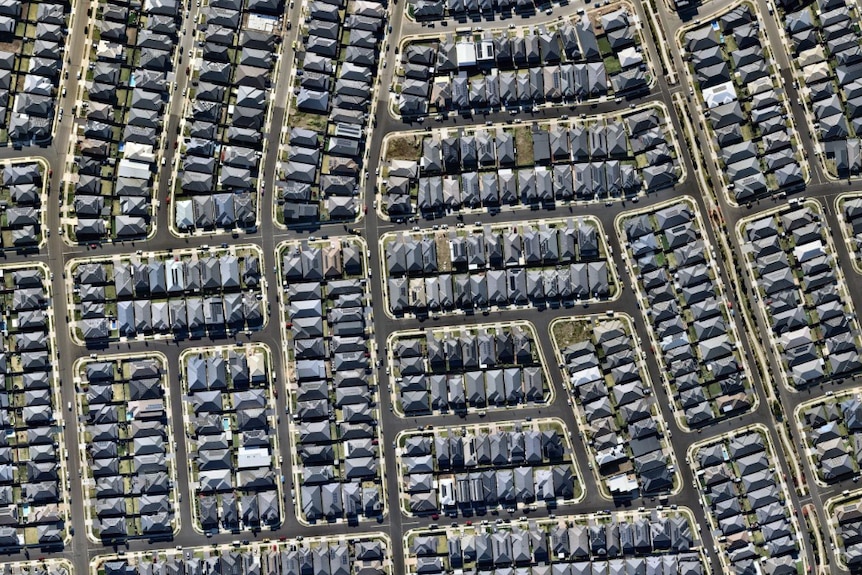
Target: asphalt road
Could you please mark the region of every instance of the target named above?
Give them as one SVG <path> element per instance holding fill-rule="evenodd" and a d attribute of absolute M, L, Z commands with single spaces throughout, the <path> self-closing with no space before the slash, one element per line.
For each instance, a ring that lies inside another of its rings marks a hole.
<path fill-rule="evenodd" d="M 288 496 L 282 527 L 272 532 L 236 535 L 225 533 L 206 539 L 192 529 L 186 445 L 183 437 L 181 387 L 176 377 L 179 353 L 190 347 L 230 341 L 139 342 L 113 343 L 95 350 L 73 345 L 66 330 L 67 309 L 61 269 L 70 258 L 196 246 L 223 241 L 209 236 L 174 238 L 168 231 L 169 208 L 165 203 L 178 128 L 183 114 L 181 96 L 173 99 L 167 113 L 165 146 L 167 162 L 159 180 L 158 197 L 162 204 L 154 219 L 158 230 L 152 239 L 103 245 L 93 251 L 85 245 L 68 246 L 56 232 L 48 238 L 47 246 L 36 256 L 4 252 L 2 262 L 45 261 L 55 273 L 53 287 L 59 358 L 55 365 L 63 382 L 62 402 L 74 399 L 71 368 L 73 361 L 94 351 L 101 353 L 159 351 L 167 356 L 173 376 L 170 381 L 178 473 L 176 488 L 184 495 L 177 511 L 182 528 L 170 544 L 130 539 L 126 549 L 143 551 L 165 546 L 222 543 L 242 538 L 294 536 L 349 535 L 358 529 L 342 523 L 300 527 Z M 618 301 L 569 310 L 497 311 L 470 319 L 483 323 L 509 319 L 528 320 L 535 325 L 557 395 L 549 405 L 519 409 L 517 417 L 559 417 L 575 432 L 578 428 L 567 399 L 562 373 L 555 365 L 547 325 L 557 316 L 614 310 L 631 315 L 643 342 L 650 341 L 620 253 L 621 249 L 613 227 L 614 218 L 622 211 L 642 208 L 678 195 L 693 196 L 706 220 L 711 207 L 698 187 L 691 158 L 684 146 L 683 158 L 689 178 L 673 190 L 641 198 L 638 204 L 622 202 L 537 211 L 526 210 L 470 216 L 471 220 L 486 223 L 585 214 L 597 216 L 608 236 L 625 290 Z M 655 358 L 648 353 L 647 364 L 658 406 L 673 433 L 672 442 L 684 489 L 668 502 L 689 507 L 702 525 L 707 525 L 689 467 L 683 464 L 687 448 L 699 439 L 758 421 L 773 426 L 763 382 L 757 370 L 751 369 L 754 389 L 761 400 L 757 411 L 716 423 L 700 432 L 688 433 L 677 427 Z M 275 247 L 279 241 L 316 235 L 345 233 L 342 223 L 301 230 L 284 230 L 273 223 L 270 195 L 260 197 L 260 225 L 256 232 L 227 241 L 258 244 L 267 258 L 261 268 L 269 275 L 265 297 L 274 312 L 263 330 L 237 340 L 268 344 L 280 382 L 285 371 L 278 307 L 280 283 L 271 273 Z M 826 218 L 835 235 L 838 254 L 850 291 L 857 300 L 862 290 L 862 278 L 853 270 L 830 203 L 838 193 L 862 189 L 862 183 L 828 182 L 815 160 L 816 151 L 775 29 L 778 25 L 767 19 L 766 28 L 772 40 L 802 147 L 812 161 L 812 180 L 805 193 L 830 206 Z M 391 116 L 387 108 L 387 91 L 395 66 L 381 68 L 381 100 L 374 112 L 375 125 L 369 143 L 369 172 L 379 163 L 382 138 L 390 132 L 419 128 L 505 122 L 513 118 L 506 112 L 468 118 L 457 116 L 438 123 L 431 118 L 420 124 L 406 124 Z M 48 228 L 58 231 L 60 212 L 57 203 L 69 146 L 77 123 L 67 110 L 51 147 L 19 150 L 0 149 L 0 160 L 36 155 L 46 158 L 54 173 L 46 214 Z M 401 534 L 408 529 L 430 525 L 431 519 L 403 517 L 397 507 L 398 478 L 393 450 L 384 449 L 389 512 L 382 522 L 361 522 L 358 530 L 389 532 L 393 543 L 394 573 L 404 573 Z M 277 163 L 277 151 L 287 102 L 293 55 L 290 46 L 300 27 L 295 25 L 284 40 L 268 134 L 268 151 L 261 166 L 267 190 L 271 190 Z M 72 486 L 71 524 L 76 532 L 67 548 L 57 555 L 71 559 L 79 573 L 86 573 L 88 559 L 115 549 L 86 541 L 82 489 L 78 478 L 81 462 L 71 456 L 68 465 Z M 385 314 L 382 280 L 376 272 L 370 282 L 376 349 L 385 350 L 385 338 L 393 331 L 465 323 L 464 316 L 444 316 L 437 320 L 393 319 Z M 380 370 L 378 395 L 384 448 L 399 431 L 422 425 L 460 425 L 464 420 L 455 415 L 401 419 L 389 410 L 388 380 Z M 601 500 L 588 464 L 587 451 L 575 434 L 575 456 L 588 496 L 583 503 L 556 508 L 554 514 L 585 513 L 614 507 L 614 502 Z M 658 0 L 655 5 L 679 73 L 684 67 L 673 35 L 685 22 L 703 17 L 721 6 L 720 0 L 715 0 L 679 17 Z M 368 214 L 358 223 L 367 239 L 373 270 L 380 256 L 376 239 L 383 232 L 411 227 L 379 220 L 371 206 L 374 198 L 373 178 L 368 178 L 363 198 Z M 68 48 L 70 78 L 63 81 L 70 98 L 77 92 L 76 63 L 84 62 L 87 0 L 78 5 Z M 455 21 L 432 28 L 405 19 L 402 0 L 391 8 L 394 34 L 381 58 L 392 58 L 397 37 L 455 29 L 465 24 Z M 611 102 L 550 109 L 518 115 L 525 121 L 616 111 L 621 105 Z M 586 6 L 579 0 L 528 20 L 520 18 L 469 24 L 489 27 L 550 21 Z M 719 191 L 715 197 L 729 231 L 739 219 L 774 204 L 766 199 L 750 208 L 730 206 Z M 661 75 L 650 95 L 633 103 L 662 100 L 673 113 L 672 94 L 688 94 L 685 80 L 671 87 Z M 791 493 L 791 504 L 796 508 L 811 501 L 822 510 L 822 500 L 855 486 L 850 480 L 801 498 Z M 778 385 L 776 390 L 787 414 L 798 404 L 822 392 L 819 388 L 796 394 Z M 278 428 L 284 475 L 291 479 L 287 418 L 278 416 Z M 737 285 L 724 270 L 721 279 L 736 310 L 741 289 L 751 290 L 746 273 L 741 275 L 744 285 Z M 747 335 L 738 313 L 735 319 L 749 365 L 754 366 L 757 341 Z M 709 229 L 706 236 L 718 250 L 724 237 L 735 252 L 741 253 L 735 234 Z M 65 441 L 69 453 L 78 454 L 77 422 L 67 422 Z M 699 142 L 709 142 L 694 103 L 686 101 Z M 181 35 L 178 70 L 184 70 L 193 35 Z M 503 421 L 513 417 L 509 411 L 489 411 L 483 422 Z M 703 543 L 716 565 L 711 533 L 702 530 Z M 298 22 L 302 4 L 288 10 L 286 21 Z M 806 460 L 802 466 L 808 486 L 814 486 L 814 475 Z M 278 414 L 283 414 L 287 395 L 282 388 L 276 401 Z M 621 506 L 657 505 L 650 499 L 616 503 Z M 705 161 L 712 182 L 720 181 L 712 160 Z M 771 349 L 765 355 L 773 372 L 778 365 Z M 659 65 L 657 50 L 651 44 L 647 49 L 654 64 Z M 684 134 L 682 122 L 672 113 L 676 134 Z M 854 384 L 853 380 L 827 386 L 835 391 Z M 432 223 L 455 225 L 456 217 L 450 216 Z M 177 77 L 180 94 L 188 78 L 180 72 Z M 791 476 L 786 461 L 779 455 L 781 471 Z M 813 559 L 813 551 L 804 537 L 804 553 Z M 532 516 L 544 516 L 552 511 L 540 507 Z M 799 446 L 799 431 L 792 429 L 793 441 Z M 24 559 L 28 553 L 11 554 L 10 559 Z M 647 20 L 639 3 L 637 9 L 642 23 Z M 30 551 L 30 558 L 43 555 L 39 550 Z M 773 431 L 773 444 L 782 445 Z M 765 4 L 760 0 L 762 14 L 766 16 Z M 759 315 L 753 314 L 761 330 Z"/>

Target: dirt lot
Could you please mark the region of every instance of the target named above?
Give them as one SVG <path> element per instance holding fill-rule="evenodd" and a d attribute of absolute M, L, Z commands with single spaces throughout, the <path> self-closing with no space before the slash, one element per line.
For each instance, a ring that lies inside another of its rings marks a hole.
<path fill-rule="evenodd" d="M 449 242 L 448 235 L 442 232 L 436 234 L 435 241 L 437 251 L 438 267 L 440 271 L 448 273 L 451 269 L 451 264 L 449 248 Z"/>
<path fill-rule="evenodd" d="M 395 137 L 389 140 L 386 152 L 386 160 L 409 160 L 418 161 L 421 156 L 421 150 L 422 138 L 419 136 L 401 136 Z"/>
<path fill-rule="evenodd" d="M 557 323 L 553 326 L 552 333 L 553 339 L 561 351 L 570 345 L 578 342 L 590 339 L 590 326 L 589 322 L 583 321 L 567 321 Z"/>

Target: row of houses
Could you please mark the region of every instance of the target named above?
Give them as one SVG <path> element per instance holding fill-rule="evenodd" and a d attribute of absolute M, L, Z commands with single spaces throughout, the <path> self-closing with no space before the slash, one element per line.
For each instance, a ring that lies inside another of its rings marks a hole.
<path fill-rule="evenodd" d="M 288 163 L 285 172 L 285 180 L 275 182 L 276 197 L 281 206 L 280 212 L 285 223 L 301 220 L 316 220 L 320 218 L 320 194 L 315 194 L 314 187 L 319 178 L 318 167 L 322 162 L 321 140 L 324 134 L 304 128 L 292 128 L 288 140 Z M 346 197 L 352 201 L 355 190 L 352 179 L 336 177 L 336 182 L 344 179 Z M 349 171 L 355 165 L 341 162 L 332 163 L 332 158 L 329 166 L 333 174 L 337 174 L 342 166 Z"/>
<path fill-rule="evenodd" d="M 719 544 L 731 567 L 737 573 L 755 571 L 758 564 L 766 574 L 789 574 L 797 571 L 799 534 L 788 510 L 785 490 L 776 479 L 775 456 L 761 432 L 748 428 L 727 434 L 724 438 L 701 447 L 694 456 L 697 466 L 696 479 L 703 490 L 713 523 L 723 538 Z"/>
<path fill-rule="evenodd" d="M 479 172 L 472 171 L 453 176 L 425 176 L 412 180 L 408 177 L 390 175 L 386 181 L 385 198 L 385 210 L 390 217 L 398 219 L 417 213 L 429 217 L 463 209 L 479 209 L 498 210 L 503 206 L 521 205 L 533 207 L 544 206 L 553 207 L 556 202 L 586 201 L 635 195 L 644 187 L 641 176 L 633 164 L 611 160 L 588 163 L 560 164 L 552 166 L 539 166 L 514 170 L 510 168 Z M 678 176 L 671 163 L 657 168 L 648 168 L 642 174 L 650 180 L 649 192 L 673 185 Z M 403 172 L 390 169 L 390 174 Z"/>
<path fill-rule="evenodd" d="M 197 230 L 255 228 L 257 220 L 257 188 L 267 112 L 270 98 L 272 71 L 281 46 L 280 17 L 284 5 L 280 0 L 213 0 L 205 11 L 206 26 L 196 34 L 203 41 L 194 61 L 193 92 L 184 121 L 186 138 L 182 144 L 178 178 L 178 197 L 174 204 L 174 223 L 183 233 Z"/>
<path fill-rule="evenodd" d="M 189 199 L 181 199 L 175 202 L 175 223 L 178 229 L 188 232 L 197 229 L 223 229 L 240 228 L 251 229 L 256 223 L 256 204 L 253 193 L 246 191 L 233 192 L 213 193 L 209 195 L 194 195 Z M 189 175 L 190 178 L 198 177 Z"/>
<path fill-rule="evenodd" d="M 183 551 L 168 551 L 158 555 L 149 553 L 110 559 L 101 565 L 106 575 L 181 575 L 185 573 L 224 575 L 232 574 L 259 575 L 385 575 L 391 560 L 388 547 L 382 538 L 371 536 L 359 536 L 344 540 L 333 538 L 322 538 L 311 541 L 299 539 L 289 539 L 269 544 L 254 553 L 250 550 L 223 547 L 216 549 L 190 548 L 188 557 L 183 558 Z"/>
<path fill-rule="evenodd" d="M 814 460 L 813 468 L 821 480 L 831 484 L 858 474 L 862 457 L 862 401 L 855 395 L 848 393 L 826 398 L 820 402 L 810 405 L 800 412 L 801 424 L 808 448 L 808 453 Z"/>
<path fill-rule="evenodd" d="M 52 140 L 55 105 L 67 33 L 67 21 L 70 4 L 65 2 L 53 3 L 48 1 L 31 3 L 18 0 L 7 0 L 0 5 L 0 35 L 5 49 L 0 51 L 0 123 L 5 127 L 7 139 L 17 146 L 40 144 L 46 145 Z"/>
<path fill-rule="evenodd" d="M 432 532 L 415 534 L 409 544 L 410 558 L 416 562 L 410 573 L 433 575 L 463 568 L 472 564 L 483 572 L 499 574 L 516 570 L 533 575 L 589 575 L 594 574 L 623 575 L 628 573 L 701 575 L 706 572 L 688 519 L 680 515 L 663 515 L 653 511 L 653 515 L 634 518 L 612 517 L 605 521 L 570 516 L 563 521 L 533 523 L 526 529 L 519 527 L 489 530 L 473 529 L 446 532 L 445 537 Z"/>
<path fill-rule="evenodd" d="M 750 387 L 734 333 L 733 323 L 720 286 L 717 282 L 715 265 L 709 255 L 711 249 L 698 221 L 695 207 L 684 200 L 650 212 L 630 217 L 622 223 L 629 255 L 633 259 L 637 288 L 646 301 L 645 318 L 656 342 L 673 391 L 676 404 L 681 408 L 688 426 L 697 427 L 748 409 L 752 401 Z"/>
<path fill-rule="evenodd" d="M 330 242 L 319 244 L 304 242 L 284 251 L 281 258 L 281 276 L 290 299 L 303 299 L 299 292 L 309 292 L 314 295 L 313 299 L 321 299 L 323 286 L 316 286 L 312 284 L 327 284 L 331 281 L 337 281 L 343 277 L 354 277 L 363 275 L 364 265 L 363 259 L 364 255 L 359 243 L 353 242 L 336 243 Z M 341 285 L 336 283 L 335 287 Z"/>
<path fill-rule="evenodd" d="M 167 259 L 155 255 L 144 261 L 140 258 L 131 258 L 126 262 L 104 264 L 100 262 L 88 262 L 77 265 L 73 273 L 82 301 L 104 301 L 105 289 L 113 284 L 115 299 L 122 300 L 134 297 L 148 297 L 155 298 L 181 295 L 185 293 L 240 290 L 246 288 L 254 288 L 260 286 L 260 262 L 257 255 L 237 256 L 232 252 L 224 251 L 221 256 L 209 255 L 171 258 Z"/>
<path fill-rule="evenodd" d="M 771 215 L 751 221 L 743 229 L 744 237 L 748 240 L 747 261 L 756 278 L 756 284 L 765 304 L 762 308 L 768 317 L 772 332 L 773 344 L 777 346 L 788 383 L 799 388 L 819 383 L 827 379 L 848 375 L 861 369 L 858 325 L 852 315 L 852 303 L 845 300 L 846 288 L 836 269 L 836 264 L 828 239 L 829 231 L 819 211 L 807 206 L 783 209 Z"/>
<path fill-rule="evenodd" d="M 631 326 L 620 320 L 601 320 L 591 325 L 589 338 L 574 343 L 561 350 L 572 391 L 576 398 L 580 416 L 585 420 L 593 458 L 610 491 L 628 497 L 634 489 L 644 494 L 667 493 L 673 488 L 675 471 L 663 440 L 663 432 L 658 426 L 649 383 L 642 380 L 643 372 L 634 345 Z"/>
<path fill-rule="evenodd" d="M 428 79 L 406 78 L 399 86 L 398 109 L 403 117 L 421 117 L 429 113 L 439 113 L 495 110 L 505 108 L 531 107 L 538 103 L 583 100 L 602 96 L 608 93 L 608 79 L 603 62 L 586 63 L 545 66 L 536 66 L 529 69 L 497 73 L 491 72 L 487 77 L 472 77 L 464 70 L 451 77 L 440 76 Z"/>
<path fill-rule="evenodd" d="M 478 409 L 512 407 L 528 403 L 543 403 L 547 401 L 548 389 L 541 367 L 531 366 L 500 369 L 472 370 L 461 373 L 439 374 L 419 374 L 403 377 L 396 385 L 398 393 L 398 405 L 403 412 L 410 415 L 428 415 L 441 412 L 465 413 Z"/>
<path fill-rule="evenodd" d="M 99 36 L 92 44 L 89 69 L 92 77 L 86 84 L 85 100 L 82 109 L 87 121 L 79 130 L 77 148 L 86 161 L 78 166 L 77 179 L 73 181 L 74 237 L 82 242 L 108 237 L 126 239 L 145 237 L 149 232 L 151 223 L 152 181 L 157 165 L 165 108 L 172 92 L 168 76 L 176 73 L 173 62 L 182 22 L 181 6 L 176 2 L 147 1 L 142 6 L 133 6 L 126 0 L 113 0 L 106 4 L 93 30 Z M 102 166 L 109 159 L 109 174 L 105 176 Z"/>
<path fill-rule="evenodd" d="M 423 315 L 475 310 L 485 310 L 491 307 L 526 306 L 545 307 L 563 305 L 570 307 L 577 301 L 601 300 L 609 297 L 613 292 L 610 286 L 607 260 L 558 266 L 553 269 L 532 269 L 516 268 L 465 273 L 445 273 L 423 278 L 389 278 L 386 285 L 390 311 L 397 315 L 412 314 Z"/>
<path fill-rule="evenodd" d="M 793 189 L 804 186 L 804 176 L 793 147 L 793 133 L 789 126 L 786 103 L 783 92 L 775 81 L 765 54 L 757 18 L 747 6 L 734 8 L 721 23 L 724 27 L 722 38 L 711 25 L 698 28 L 685 34 L 685 44 L 703 100 L 705 113 L 713 130 L 714 141 L 728 181 L 728 188 L 737 202 L 744 202 L 783 189 Z M 735 51 L 730 49 L 726 39 L 731 37 L 737 42 Z"/>
<path fill-rule="evenodd" d="M 826 166 L 832 174 L 842 177 L 857 175 L 862 169 L 862 154 L 857 136 L 862 128 L 862 54 L 859 47 L 861 37 L 858 28 L 858 14 L 854 14 L 844 0 L 820 0 L 790 13 L 784 13 L 783 24 L 793 50 L 793 61 L 799 72 L 804 88 L 803 92 L 814 115 L 814 132 L 823 143 L 827 159 L 832 161 Z"/>
<path fill-rule="evenodd" d="M 5 201 L 0 206 L 5 217 L 0 218 L 0 246 L 9 248 L 26 249 L 35 247 L 42 239 L 41 197 L 45 175 L 39 163 L 14 163 L 4 167 L 0 189 L 0 195 Z"/>
<path fill-rule="evenodd" d="M 526 403 L 543 403 L 547 401 L 548 387 L 533 336 L 520 326 L 500 326 L 493 335 L 482 329 L 443 333 L 430 331 L 423 337 L 398 338 L 391 361 L 394 368 L 396 402 L 402 412 L 412 415 L 419 415 L 443 412 L 465 413 L 472 410 L 491 408 L 512 407 Z"/>
<path fill-rule="evenodd" d="M 116 329 L 120 338 L 157 335 L 172 335 L 176 337 L 183 333 L 188 333 L 195 337 L 205 332 L 217 337 L 227 331 L 234 333 L 244 330 L 260 329 L 263 319 L 259 301 L 253 294 L 224 294 L 205 297 L 194 297 L 176 298 L 161 302 L 146 300 L 121 301 L 116 303 Z M 94 333 L 89 331 L 90 339 L 94 339 Z"/>
<path fill-rule="evenodd" d="M 385 182 L 386 209 L 391 218 L 419 212 L 425 215 L 483 207 L 495 209 L 502 205 L 552 205 L 556 202 L 613 198 L 637 194 L 642 190 L 653 192 L 675 185 L 680 173 L 676 150 L 667 140 L 657 115 L 651 110 L 628 117 L 625 122 L 614 120 L 583 126 L 578 124 L 569 129 L 558 123 L 545 130 L 536 125 L 530 132 L 532 154 L 530 158 L 519 157 L 514 134 L 500 129 L 493 136 L 481 128 L 473 134 L 447 137 L 432 136 L 424 139 L 420 161 L 391 160 Z M 626 128 L 640 130 L 626 136 Z M 528 162 L 532 167 L 514 169 Z"/>
<path fill-rule="evenodd" d="M 537 225 L 528 224 L 495 233 L 489 227 L 484 232 L 450 233 L 439 236 L 421 237 L 402 233 L 384 238 L 389 308 L 395 314 L 413 313 L 422 314 L 453 311 L 459 309 L 483 309 L 492 306 L 525 305 L 545 306 L 551 303 L 608 297 L 613 293 L 605 251 L 600 245 L 603 241 L 596 221 L 567 220 L 563 229 L 544 222 Z M 446 238 L 449 253 L 438 254 L 436 241 L 442 237 Z"/>
<path fill-rule="evenodd" d="M 843 235 L 851 237 L 851 244 L 853 248 L 852 253 L 857 262 L 862 261 L 862 197 L 856 196 L 847 197 L 842 206 L 843 221 L 848 228 L 842 229 Z"/>
<path fill-rule="evenodd" d="M 399 111 L 404 116 L 420 116 L 431 111 L 438 113 L 531 106 L 544 102 L 574 102 L 606 95 L 611 88 L 618 95 L 643 93 L 648 90 L 646 68 L 634 25 L 630 25 L 629 16 L 624 8 L 600 16 L 598 36 L 596 25 L 587 17 L 561 24 L 558 30 L 526 30 L 522 33 L 493 35 L 487 32 L 480 38 L 447 35 L 439 41 L 422 40 L 409 44 L 405 50 L 399 75 Z M 620 67 L 610 78 L 603 58 L 615 58 Z M 602 52 L 600 40 L 607 40 L 607 52 Z"/>
<path fill-rule="evenodd" d="M 615 159 L 619 160 L 632 159 L 644 153 L 649 164 L 659 164 L 673 159 L 676 154 L 672 144 L 668 144 L 665 117 L 660 118 L 654 107 L 631 114 L 590 122 L 568 121 L 556 122 L 550 125 L 534 124 L 530 132 L 532 143 L 532 163 L 540 165 L 559 164 Z M 512 130 L 498 129 L 492 132 L 480 127 L 471 134 L 460 129 L 455 135 L 436 133 L 422 139 L 422 153 L 418 166 L 420 175 L 451 175 L 478 169 L 511 168 L 519 163 Z M 411 167 L 401 161 L 392 164 L 398 168 Z"/>
<path fill-rule="evenodd" d="M 845 503 L 835 508 L 834 517 L 837 524 L 838 543 L 845 563 L 851 570 L 856 571 L 862 563 L 862 504 L 857 500 L 852 502 Z"/>
<path fill-rule="evenodd" d="M 62 443 L 60 417 L 54 375 L 54 348 L 49 331 L 52 311 L 47 290 L 47 278 L 41 268 L 18 265 L 14 270 L 6 269 L 0 275 L 4 316 L 2 351 L 0 355 L 0 427 L 0 548 L 16 548 L 26 545 L 62 548 L 65 531 L 64 469 L 60 447 Z"/>
<path fill-rule="evenodd" d="M 60 560 L 49 560 L 51 561 L 29 562 L 21 562 L 9 563 L 4 567 L 5 575 L 70 575 L 71 569 L 67 562 Z"/>
<path fill-rule="evenodd" d="M 318 220 L 323 212 L 329 220 L 351 220 L 357 213 L 356 197 L 359 193 L 358 175 L 359 171 L 359 141 L 351 138 L 361 136 L 363 132 L 341 123 L 340 128 L 336 128 L 335 137 L 329 139 L 327 148 L 323 149 L 320 144 L 324 134 L 303 128 L 293 128 L 290 133 L 285 172 L 285 180 L 275 182 L 277 201 L 281 206 L 280 213 L 286 223 Z M 305 74 L 303 78 L 311 77 Z"/>
<path fill-rule="evenodd" d="M 174 528 L 173 486 L 175 481 L 174 446 L 169 434 L 170 422 L 165 397 L 167 368 L 158 357 L 133 356 L 124 358 L 89 361 L 82 365 L 80 376 L 82 387 L 81 399 L 82 413 L 86 422 L 86 472 L 96 487 L 88 503 L 96 517 L 92 530 L 94 535 L 108 542 L 138 536 L 170 536 Z M 132 465 L 120 465 L 126 457 Z"/>
<path fill-rule="evenodd" d="M 387 275 L 391 277 L 414 276 L 430 276 L 449 271 L 496 270 L 519 267 L 534 268 L 583 261 L 595 261 L 605 256 L 604 238 L 598 221 L 590 218 L 571 218 L 564 220 L 543 220 L 522 223 L 509 228 L 485 226 L 482 230 L 453 231 L 431 234 L 389 234 L 383 238 Z M 446 249 L 438 253 L 438 243 L 441 239 Z"/>
<path fill-rule="evenodd" d="M 182 366 L 189 413 L 187 435 L 191 476 L 194 483 L 198 524 L 206 532 L 253 530 L 269 527 L 274 528 L 281 524 L 281 483 L 275 462 L 273 416 L 273 401 L 270 381 L 268 349 L 261 346 L 253 346 L 242 349 L 197 349 L 185 355 Z"/>
<path fill-rule="evenodd" d="M 386 3 L 370 0 L 344 4 L 344 0 L 317 0 L 309 6 L 306 19 L 305 52 L 299 56 L 302 63 L 296 77 L 296 109 L 312 118 L 318 115 L 325 129 L 314 131 L 294 127 L 295 118 L 289 118 L 293 127 L 288 144 L 288 162 L 283 172 L 284 181 L 276 183 L 278 212 L 284 223 L 324 220 L 352 220 L 358 213 L 359 176 L 363 170 L 364 145 L 379 56 L 378 52 L 387 19 Z"/>
<path fill-rule="evenodd" d="M 535 0 L 410 0 L 407 6 L 408 12 L 418 20 L 432 20 L 443 19 L 447 17 L 463 19 L 469 15 L 477 16 L 482 15 L 493 20 L 496 14 L 509 14 L 515 12 L 527 15 L 535 13 L 537 9 L 546 9 L 546 3 L 535 2 Z"/>
<path fill-rule="evenodd" d="M 72 273 L 75 282 L 70 304 L 74 306 L 76 321 L 70 328 L 80 330 L 79 337 L 87 341 L 171 333 L 176 337 L 188 335 L 198 336 L 205 332 L 215 334 L 246 329 L 259 329 L 264 323 L 265 315 L 261 295 L 260 253 L 233 249 L 218 256 L 214 253 L 201 256 L 196 253 L 173 256 L 155 253 L 146 259 L 131 255 L 118 261 L 104 260 L 81 262 L 73 266 Z"/>
<path fill-rule="evenodd" d="M 290 376 L 289 389 L 294 410 L 292 432 L 297 452 L 296 483 L 299 487 L 299 517 L 306 522 L 371 519 L 381 516 L 385 504 L 381 493 L 378 418 L 373 389 L 368 297 L 364 278 L 366 267 L 363 247 L 357 240 L 341 239 L 310 245 L 305 241 L 287 245 L 281 255 L 283 279 L 291 285 L 284 293 L 282 302 L 293 353 L 288 359 Z"/>
<path fill-rule="evenodd" d="M 524 428 L 517 423 L 511 430 L 498 428 L 466 430 L 444 429 L 428 434 L 411 434 L 405 438 L 399 461 L 402 477 L 401 488 L 410 512 L 417 515 L 444 513 L 450 516 L 484 514 L 487 510 L 500 508 L 513 509 L 520 504 L 527 505 L 537 501 L 552 504 L 573 499 L 580 490 L 571 460 L 571 450 L 566 445 L 562 428 L 541 430 L 534 424 Z"/>
<path fill-rule="evenodd" d="M 428 331 L 424 337 L 416 337 L 398 338 L 394 348 L 394 356 L 398 371 L 403 375 L 415 375 L 421 373 L 438 373 L 455 372 L 463 370 L 499 366 L 519 365 L 523 367 L 538 363 L 538 350 L 531 333 L 521 325 L 496 325 L 491 332 L 486 327 L 442 332 Z"/>

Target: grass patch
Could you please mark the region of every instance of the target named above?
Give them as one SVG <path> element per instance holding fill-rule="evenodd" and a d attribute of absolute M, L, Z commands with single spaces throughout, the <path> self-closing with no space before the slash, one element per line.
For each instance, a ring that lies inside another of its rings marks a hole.
<path fill-rule="evenodd" d="M 534 165 L 533 150 L 533 142 L 529 127 L 520 127 L 514 130 L 516 158 L 516 162 L 518 166 L 530 166 Z"/>
<path fill-rule="evenodd" d="M 386 160 L 399 160 L 418 161 L 421 156 L 422 137 L 413 135 L 399 136 L 390 139 L 386 151 Z"/>
<path fill-rule="evenodd" d="M 738 46 L 731 33 L 726 35 L 723 35 L 724 45 L 728 53 L 738 50 Z"/>
<path fill-rule="evenodd" d="M 597 39 L 598 48 L 600 52 L 603 56 L 608 55 L 612 55 L 614 52 L 609 40 L 606 36 L 602 36 Z"/>
<path fill-rule="evenodd" d="M 327 117 L 324 115 L 301 112 L 294 106 L 290 113 L 291 127 L 303 128 L 319 132 L 325 132 L 327 124 Z"/>
<path fill-rule="evenodd" d="M 608 75 L 612 75 L 617 73 L 621 71 L 621 65 L 619 59 L 614 55 L 609 55 L 604 58 L 604 64 L 606 71 Z"/>

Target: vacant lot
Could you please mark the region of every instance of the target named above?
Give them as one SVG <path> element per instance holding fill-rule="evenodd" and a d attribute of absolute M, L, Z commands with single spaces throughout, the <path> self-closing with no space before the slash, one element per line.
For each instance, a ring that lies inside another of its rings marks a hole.
<path fill-rule="evenodd" d="M 529 128 L 525 127 L 521 127 L 514 130 L 516 153 L 516 157 L 517 165 L 522 166 L 530 166 L 534 164 L 533 151 L 533 141 Z"/>
<path fill-rule="evenodd" d="M 390 139 L 386 153 L 387 160 L 406 160 L 419 161 L 421 154 L 421 148 L 422 138 L 419 136 L 414 136 L 400 136 Z"/>
<path fill-rule="evenodd" d="M 304 128 L 322 133 L 325 132 L 327 125 L 327 116 L 318 114 L 301 112 L 296 109 L 295 103 L 290 115 L 290 126 L 293 127 Z"/>
<path fill-rule="evenodd" d="M 570 345 L 582 341 L 590 339 L 590 323 L 585 321 L 562 321 L 555 324 L 552 329 L 552 336 L 556 344 L 561 351 Z"/>

